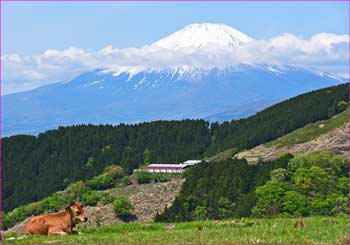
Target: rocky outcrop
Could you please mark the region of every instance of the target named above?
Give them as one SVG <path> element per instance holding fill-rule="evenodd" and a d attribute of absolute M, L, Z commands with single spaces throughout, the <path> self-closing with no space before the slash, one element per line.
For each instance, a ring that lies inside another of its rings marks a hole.
<path fill-rule="evenodd" d="M 84 223 L 80 223 L 77 227 L 97 227 L 101 226 L 114 224 L 118 223 L 122 223 L 122 219 L 121 221 L 115 214 L 113 210 L 112 204 L 103 205 L 99 203 L 97 206 L 90 206 L 84 207 L 84 209 L 86 217 L 88 217 L 88 221 Z"/>
<path fill-rule="evenodd" d="M 133 210 L 134 218 L 130 221 L 134 222 L 153 221 L 157 213 L 161 213 L 167 207 L 171 206 L 176 196 L 180 190 L 184 180 L 180 179 L 176 179 L 168 182 L 126 186 L 108 190 L 112 194 L 117 196 L 120 195 L 127 196 L 134 207 L 134 212 Z M 94 227 L 114 224 L 124 222 L 118 218 L 114 212 L 111 204 L 105 205 L 100 204 L 95 207 L 84 207 L 85 211 L 88 218 L 88 222 L 80 224 L 79 226 L 83 226 Z"/>
<path fill-rule="evenodd" d="M 154 184 L 146 189 L 141 190 L 130 197 L 129 199 L 135 208 L 134 214 L 135 214 L 138 220 L 143 221 L 153 221 L 157 213 L 162 213 L 165 208 L 171 206 L 177 194 L 180 190 L 183 182 L 183 180 L 172 180 L 174 181 L 163 183 L 158 184 Z"/>

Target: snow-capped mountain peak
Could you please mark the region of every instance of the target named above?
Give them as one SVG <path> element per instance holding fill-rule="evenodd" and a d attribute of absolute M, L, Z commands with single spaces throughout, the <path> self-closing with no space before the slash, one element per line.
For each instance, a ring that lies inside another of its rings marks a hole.
<path fill-rule="evenodd" d="M 197 23 L 185 26 L 184 28 L 156 42 L 154 45 L 169 49 L 176 49 L 189 47 L 200 48 L 212 45 L 217 46 L 231 47 L 235 47 L 239 46 L 243 43 L 249 42 L 253 39 L 241 32 L 229 26 L 224 24 L 205 23 L 195 24 Z"/>

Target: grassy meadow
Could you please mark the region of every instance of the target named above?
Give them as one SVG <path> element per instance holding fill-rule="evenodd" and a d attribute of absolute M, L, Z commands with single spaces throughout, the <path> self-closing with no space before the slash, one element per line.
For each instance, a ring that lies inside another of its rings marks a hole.
<path fill-rule="evenodd" d="M 350 228 L 349 217 L 311 217 L 302 219 L 286 218 L 258 219 L 249 218 L 242 220 L 202 221 L 166 224 L 160 223 L 137 223 L 121 224 L 103 227 L 79 229 L 79 234 L 75 235 L 59 236 L 34 236 L 26 237 L 10 234 L 5 237 L 3 244 L 38 244 L 42 243 L 49 244 L 75 244 L 79 243 L 110 244 L 122 244 L 157 243 L 168 244 L 172 243 L 183 244 L 218 244 L 247 243 L 292 244 L 350 244 L 350 238 L 349 234 Z M 302 220 L 304 224 L 303 228 L 295 228 L 294 224 L 296 220 Z"/>
<path fill-rule="evenodd" d="M 346 110 L 328 120 L 318 121 L 319 122 L 309 124 L 290 133 L 277 139 L 272 141 L 265 144 L 268 147 L 274 146 L 281 147 L 287 146 L 287 147 L 306 142 L 310 141 L 314 139 L 323 134 L 327 133 L 332 130 L 338 128 L 345 123 L 349 121 L 349 114 L 348 110 Z"/>

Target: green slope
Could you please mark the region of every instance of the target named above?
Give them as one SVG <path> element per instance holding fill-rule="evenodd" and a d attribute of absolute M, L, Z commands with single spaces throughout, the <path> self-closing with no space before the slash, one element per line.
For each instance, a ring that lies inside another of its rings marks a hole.
<path fill-rule="evenodd" d="M 218 222 L 204 221 L 191 222 L 172 224 L 146 223 L 116 225 L 94 229 L 80 229 L 80 235 L 56 236 L 32 236 L 21 239 L 15 239 L 2 241 L 3 244 L 90 244 L 201 244 L 304 244 L 349 244 L 350 240 L 348 233 L 349 227 L 349 217 L 327 218 L 314 217 L 301 219 L 305 223 L 305 228 L 294 228 L 295 219 L 288 218 L 280 219 L 276 218 L 272 219 L 261 219 L 227 220 Z"/>
<path fill-rule="evenodd" d="M 349 113 L 349 108 L 339 114 L 331 118 L 332 119 L 317 121 L 319 122 L 309 124 L 302 128 L 296 130 L 286 135 L 265 144 L 268 147 L 275 146 L 279 147 L 290 146 L 310 141 L 318 137 L 323 134 L 327 133 L 334 129 L 338 128 L 347 122 L 350 122 Z"/>
<path fill-rule="evenodd" d="M 273 147 L 281 148 L 284 147 L 291 147 L 295 145 L 300 144 L 311 141 L 317 138 L 350 122 L 349 109 L 348 109 L 334 116 L 330 119 L 326 120 L 322 120 L 314 123 L 307 124 L 307 125 L 272 141 L 265 143 L 264 146 L 268 148 Z M 235 156 L 239 152 L 236 148 L 232 148 L 216 154 L 208 158 L 211 161 L 219 161 L 231 158 Z M 244 151 L 239 153 L 239 156 L 245 158 L 250 162 L 255 162 L 263 155 L 265 155 L 269 153 L 264 153 L 264 149 L 269 150 L 263 147 L 259 153 L 256 149 L 256 152 Z"/>
<path fill-rule="evenodd" d="M 261 144 L 271 141 L 289 133 L 310 123 L 328 119 L 346 109 L 349 98 L 349 84 L 343 84 L 303 94 L 272 106 L 248 118 L 229 122 L 225 122 L 212 131 L 212 140 L 207 152 L 213 154 L 232 148 L 236 148 L 239 150 L 249 149 Z"/>

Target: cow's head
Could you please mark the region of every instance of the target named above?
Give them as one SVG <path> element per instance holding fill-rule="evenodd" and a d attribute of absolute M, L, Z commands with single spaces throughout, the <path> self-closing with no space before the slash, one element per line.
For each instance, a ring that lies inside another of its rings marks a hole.
<path fill-rule="evenodd" d="M 66 208 L 66 212 L 70 215 L 74 224 L 76 224 L 80 222 L 86 222 L 88 220 L 87 217 L 85 217 L 83 206 L 79 204 L 74 202 Z"/>

